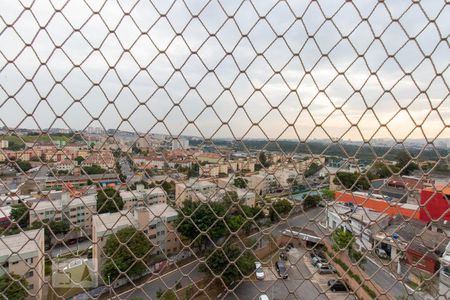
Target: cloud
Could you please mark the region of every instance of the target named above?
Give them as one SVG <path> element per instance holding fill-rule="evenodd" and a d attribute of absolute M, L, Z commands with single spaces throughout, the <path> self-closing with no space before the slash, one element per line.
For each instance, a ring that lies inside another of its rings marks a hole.
<path fill-rule="evenodd" d="M 215 137 L 232 134 L 227 130 L 215 131 L 229 122 L 234 134 L 244 136 L 254 122 L 261 122 L 258 130 L 252 130 L 251 137 L 265 136 L 260 130 L 270 137 L 297 138 L 292 125 L 300 132 L 309 132 L 326 120 L 326 130 L 332 136 L 341 136 L 370 109 L 382 123 L 401 124 L 412 118 L 411 123 L 421 124 L 434 106 L 437 114 L 448 115 L 450 104 L 442 101 L 448 96 L 448 72 L 438 75 L 448 68 L 450 55 L 446 37 L 449 33 L 448 10 L 442 2 L 430 1 L 403 5 L 394 1 L 389 3 L 347 2 L 343 4 L 301 1 L 274 2 L 264 1 L 212 1 L 193 4 L 141 1 L 135 3 L 108 1 L 69 1 L 63 6 L 53 6 L 43 1 L 35 1 L 30 8 L 15 1 L 2 1 L 0 8 L 2 21 L 0 40 L 0 122 L 10 127 L 27 126 L 45 128 L 57 123 L 61 127 L 60 116 L 71 128 L 82 129 L 97 122 L 92 120 L 97 117 L 104 127 L 143 131 L 156 130 L 155 123 L 161 121 L 174 133 L 197 134 L 199 130 Z M 365 117 L 358 123 L 358 127 L 377 129 L 380 124 Z M 400 126 L 394 129 L 401 135 L 407 135 L 409 129 Z M 411 114 L 397 113 L 401 107 L 411 110 Z M 346 137 L 361 138 L 360 134 L 347 133 Z M 439 124 L 435 116 L 428 124 Z M 187 122 L 195 122 L 196 126 L 187 126 Z M 422 95 L 429 96 L 433 106 Z M 33 112 L 32 118 L 25 115 Z"/>

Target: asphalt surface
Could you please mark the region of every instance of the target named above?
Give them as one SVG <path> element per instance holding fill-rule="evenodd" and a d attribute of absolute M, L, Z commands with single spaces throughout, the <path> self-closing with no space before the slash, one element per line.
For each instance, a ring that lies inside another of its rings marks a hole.
<path fill-rule="evenodd" d="M 395 298 L 411 294 L 408 299 L 421 300 L 426 299 L 418 293 L 411 289 L 406 287 L 402 282 L 397 280 L 386 268 L 381 265 L 378 265 L 370 259 L 366 259 L 362 266 L 362 267 L 368 276 L 373 276 L 372 279 L 375 282 L 382 288 Z"/>
<path fill-rule="evenodd" d="M 131 299 L 134 297 L 138 298 L 147 299 L 157 300 L 157 290 L 165 291 L 167 289 L 174 288 L 178 281 L 183 287 L 187 286 L 204 278 L 208 275 L 199 271 L 199 264 L 196 260 L 180 268 L 156 278 L 150 280 L 141 286 L 135 287 L 133 291 L 114 296 L 110 299 Z"/>

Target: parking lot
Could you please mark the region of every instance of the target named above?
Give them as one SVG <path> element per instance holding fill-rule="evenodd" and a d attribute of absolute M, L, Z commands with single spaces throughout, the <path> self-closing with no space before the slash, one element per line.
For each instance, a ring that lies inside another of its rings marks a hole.
<path fill-rule="evenodd" d="M 334 292 L 330 291 L 328 285 L 328 281 L 335 279 L 339 279 L 337 273 L 331 274 L 320 274 L 317 272 L 317 268 L 313 265 L 312 260 L 309 254 L 302 256 L 305 265 L 308 269 L 312 276 L 311 280 L 319 286 L 322 290 L 322 291 L 326 292 L 326 296 L 331 300 L 341 300 L 349 299 L 350 292 Z"/>

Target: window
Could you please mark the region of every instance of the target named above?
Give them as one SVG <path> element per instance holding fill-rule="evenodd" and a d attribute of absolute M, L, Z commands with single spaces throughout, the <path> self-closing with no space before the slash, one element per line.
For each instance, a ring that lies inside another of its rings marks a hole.
<path fill-rule="evenodd" d="M 26 278 L 29 278 L 33 276 L 34 274 L 34 272 L 32 271 L 30 271 L 26 273 Z"/>

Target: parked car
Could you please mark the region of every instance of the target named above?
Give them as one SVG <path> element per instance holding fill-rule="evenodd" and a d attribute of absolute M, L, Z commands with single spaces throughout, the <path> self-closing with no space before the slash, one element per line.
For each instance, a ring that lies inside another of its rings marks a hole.
<path fill-rule="evenodd" d="M 388 257 L 388 256 L 385 250 L 380 248 L 376 248 L 375 251 L 376 255 L 381 258 L 383 259 L 387 259 Z"/>
<path fill-rule="evenodd" d="M 327 263 L 319 263 L 316 265 L 319 274 L 331 274 L 336 272 L 336 270 L 332 266 Z"/>
<path fill-rule="evenodd" d="M 265 278 L 265 274 L 263 270 L 262 265 L 260 262 L 255 262 L 255 274 L 257 279 L 259 280 L 263 280 Z"/>
<path fill-rule="evenodd" d="M 340 280 L 333 279 L 328 281 L 328 286 L 332 292 L 346 292 L 348 291 L 348 287 L 347 286 L 344 282 Z"/>
<path fill-rule="evenodd" d="M 261 294 L 258 299 L 259 300 L 269 300 L 269 297 L 265 294 Z"/>
<path fill-rule="evenodd" d="M 317 266 L 318 263 L 320 263 L 324 264 L 328 262 L 326 259 L 318 256 L 315 256 L 312 260 L 312 264 L 313 266 Z"/>
<path fill-rule="evenodd" d="M 283 261 L 281 260 L 280 260 L 276 262 L 276 269 L 278 273 L 281 278 L 286 279 L 288 278 L 288 271 Z"/>

